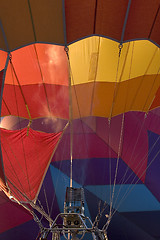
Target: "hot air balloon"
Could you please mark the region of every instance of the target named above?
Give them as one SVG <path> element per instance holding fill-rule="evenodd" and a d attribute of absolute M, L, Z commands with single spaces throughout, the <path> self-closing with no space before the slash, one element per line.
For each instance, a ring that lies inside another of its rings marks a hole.
<path fill-rule="evenodd" d="M 0 0 L 0 49 L 1 125 L 0 134 L 1 138 L 0 183 L 0 240 L 16 239 L 81 239 L 138 240 L 143 239 L 147 240 L 160 239 L 160 193 L 159 189 L 160 177 L 160 54 L 160 42 L 159 32 L 160 26 L 160 4 L 158 0 L 121 0 L 117 1 L 103 0 L 27 0 L 4 1 Z M 59 222 L 57 216 L 62 218 Z M 87 222 L 91 223 L 89 228 Z"/>

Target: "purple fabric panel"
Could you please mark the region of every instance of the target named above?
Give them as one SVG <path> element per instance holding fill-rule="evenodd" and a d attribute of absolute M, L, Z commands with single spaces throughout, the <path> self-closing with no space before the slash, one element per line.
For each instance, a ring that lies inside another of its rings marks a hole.
<path fill-rule="evenodd" d="M 109 185 L 111 180 L 111 184 L 115 183 L 114 182 L 115 173 L 117 161 L 117 159 L 109 159 L 100 158 L 96 159 L 79 159 L 73 160 L 73 180 L 82 185 Z M 131 169 L 120 159 L 119 160 L 119 164 L 116 181 L 116 184 L 130 184 L 137 182 L 137 183 L 141 183 L 141 182 Z M 57 162 L 51 163 L 57 168 L 68 176 L 70 176 L 70 160 L 65 161 L 61 162 Z"/>
<path fill-rule="evenodd" d="M 158 108 L 150 112 L 149 113 L 147 116 L 146 123 L 147 129 L 160 135 L 160 108 Z"/>
<path fill-rule="evenodd" d="M 144 113 L 134 112 L 130 112 L 125 114 L 124 130 L 123 134 L 123 143 L 122 158 L 126 163 L 137 175 L 143 181 L 145 180 L 145 176 L 147 163 L 148 151 L 148 144 L 147 129 L 145 123 L 146 119 Z"/>
<path fill-rule="evenodd" d="M 104 118 L 96 118 L 96 133 L 110 148 L 113 151 L 122 158 L 125 163 L 140 177 L 143 182 L 145 178 L 145 171 L 147 164 L 148 145 L 147 128 L 145 123 L 146 121 L 144 113 L 136 112 L 129 112 L 125 114 L 124 123 L 121 115 L 112 118 L 109 126 L 108 120 Z M 121 136 L 121 130 L 123 131 Z M 121 125 L 124 124 L 124 127 Z M 120 143 L 121 140 L 121 145 Z"/>
<path fill-rule="evenodd" d="M 148 159 L 148 167 L 146 175 L 145 184 L 148 188 L 159 201 L 160 201 L 160 185 L 159 187 L 160 179 L 160 135 L 158 135 L 152 132 L 149 132 L 148 134 L 149 142 Z"/>
<path fill-rule="evenodd" d="M 39 232 L 39 228 L 37 224 L 34 220 L 31 220 L 24 223 L 21 222 L 20 225 L 17 226 L 13 228 L 9 229 L 6 231 L 0 234 L 0 240 L 22 240 L 20 239 L 27 240 L 35 240 Z M 50 239 L 48 238 L 48 240 L 52 240 Z M 15 215 L 16 217 L 16 212 Z"/>

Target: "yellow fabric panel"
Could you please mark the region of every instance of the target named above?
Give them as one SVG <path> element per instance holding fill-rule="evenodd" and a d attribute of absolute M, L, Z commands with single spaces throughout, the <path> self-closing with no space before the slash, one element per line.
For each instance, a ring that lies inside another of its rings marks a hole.
<path fill-rule="evenodd" d="M 95 75 L 95 74 L 92 69 L 92 64 L 90 69 L 90 63 L 94 64 L 95 67 L 98 64 L 96 63 L 95 62 L 95 56 L 98 51 L 99 47 L 99 37 L 92 37 L 77 42 L 69 46 L 69 50 L 70 62 L 71 70 L 72 84 L 76 84 L 85 83 L 91 81 L 90 79 L 91 75 Z M 94 59 L 91 58 L 93 57 Z"/>
<path fill-rule="evenodd" d="M 119 43 L 109 39 L 94 36 L 94 37 L 87 38 L 73 44 L 69 46 L 70 59 L 72 75 L 73 79 L 72 84 L 78 84 L 95 81 L 100 82 L 118 82 L 125 81 L 129 79 L 138 77 L 147 74 L 157 74 L 159 70 L 160 64 L 160 52 L 159 48 L 150 42 L 145 40 L 142 40 L 124 43 L 119 57 Z"/>
<path fill-rule="evenodd" d="M 146 76 L 143 76 L 119 83 L 114 83 L 108 82 L 110 83 L 101 82 L 89 83 L 73 86 L 72 85 L 73 113 L 73 118 L 92 116 L 108 117 L 110 118 L 121 113 L 131 111 L 141 111 L 148 112 L 148 111 L 153 100 L 157 90 L 160 84 L 160 75 L 150 75 Z M 76 96 L 74 95 L 76 91 Z"/>

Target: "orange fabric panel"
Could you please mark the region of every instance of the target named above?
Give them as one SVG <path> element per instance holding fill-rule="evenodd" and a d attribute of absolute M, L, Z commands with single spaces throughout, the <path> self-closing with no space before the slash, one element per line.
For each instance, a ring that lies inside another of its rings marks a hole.
<path fill-rule="evenodd" d="M 73 93 L 73 114 L 74 118 L 84 117 L 91 116 L 112 117 L 128 111 L 141 111 L 145 112 L 149 111 L 150 106 L 154 98 L 154 95 L 158 88 L 159 87 L 160 75 L 147 75 L 132 79 L 122 82 L 118 83 L 104 82 L 99 82 L 82 84 L 74 86 L 73 89 L 75 88 L 76 95 L 75 97 Z"/>
<path fill-rule="evenodd" d="M 72 104 L 73 114 L 73 118 L 80 118 L 88 116 L 92 115 L 91 114 L 91 110 L 93 94 L 93 90 L 94 86 L 93 83 L 88 83 L 84 84 L 81 84 L 73 86 L 72 87 Z"/>
<path fill-rule="evenodd" d="M 17 50 L 12 53 L 12 61 L 13 67 L 17 76 L 18 80 L 16 79 L 12 69 L 11 64 L 9 64 L 6 76 L 5 83 L 8 84 L 13 84 L 18 85 L 19 80 L 20 85 L 32 84 L 39 83 L 49 83 L 63 85 L 68 85 L 68 62 L 66 54 L 64 47 L 60 46 L 45 44 L 37 44 L 35 45 L 31 45 Z"/>

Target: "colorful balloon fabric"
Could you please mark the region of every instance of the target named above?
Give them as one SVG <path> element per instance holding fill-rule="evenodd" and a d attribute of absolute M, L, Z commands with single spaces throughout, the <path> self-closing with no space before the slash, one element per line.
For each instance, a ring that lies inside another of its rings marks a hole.
<path fill-rule="evenodd" d="M 1 139 L 0 182 L 0 240 L 19 239 L 27 240 L 38 239 L 40 228 L 31 214 L 33 203 L 53 219 L 63 211 L 66 187 L 70 185 L 71 171 L 73 187 L 83 187 L 85 195 L 85 214 L 94 222 L 100 208 L 107 206 L 104 214 L 99 223 L 100 229 L 107 223 L 107 214 L 112 216 L 107 232 L 108 240 L 142 240 L 152 240 L 160 238 L 160 193 L 159 189 L 160 179 L 160 43 L 160 4 L 158 0 L 121 0 L 117 1 L 101 0 L 36 0 L 20 1 L 0 0 L 0 56 L 1 126 L 0 135 Z M 34 210 L 43 225 L 48 227 L 48 222 L 41 214 Z M 29 211 L 21 206 L 21 202 L 26 205 Z M 52 239 L 50 234 L 47 239 Z M 91 239 L 89 236 L 83 239 Z"/>

